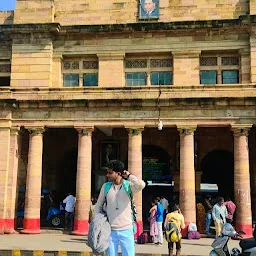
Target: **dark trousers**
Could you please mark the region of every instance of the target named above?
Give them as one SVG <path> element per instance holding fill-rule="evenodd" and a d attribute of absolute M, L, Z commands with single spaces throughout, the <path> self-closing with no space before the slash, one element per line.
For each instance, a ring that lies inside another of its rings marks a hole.
<path fill-rule="evenodd" d="M 74 213 L 72 212 L 67 212 L 66 210 L 65 215 L 65 228 L 71 231 L 73 230 L 74 217 Z"/>

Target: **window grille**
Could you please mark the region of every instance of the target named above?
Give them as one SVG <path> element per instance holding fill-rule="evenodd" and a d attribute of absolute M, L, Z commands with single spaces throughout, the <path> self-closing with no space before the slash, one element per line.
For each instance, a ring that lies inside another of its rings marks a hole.
<path fill-rule="evenodd" d="M 239 64 L 239 58 L 234 56 L 235 57 L 222 57 L 222 65 L 225 66 L 238 66 Z"/>
<path fill-rule="evenodd" d="M 9 64 L 0 64 L 0 73 L 10 73 L 11 71 L 11 65 Z"/>
<path fill-rule="evenodd" d="M 65 61 L 63 64 L 64 69 L 67 70 L 72 70 L 72 69 L 74 70 L 78 70 L 79 68 L 79 61 Z"/>
<path fill-rule="evenodd" d="M 173 66 L 172 59 L 151 59 L 150 62 L 150 67 L 153 68 L 169 67 L 172 67 Z"/>
<path fill-rule="evenodd" d="M 98 69 L 98 61 L 83 61 L 83 69 Z"/>
<path fill-rule="evenodd" d="M 217 57 L 201 57 L 200 60 L 200 66 L 217 66 Z"/>
<path fill-rule="evenodd" d="M 145 59 L 141 59 L 143 60 L 126 60 L 125 63 L 125 68 L 147 68 L 147 60 Z"/>

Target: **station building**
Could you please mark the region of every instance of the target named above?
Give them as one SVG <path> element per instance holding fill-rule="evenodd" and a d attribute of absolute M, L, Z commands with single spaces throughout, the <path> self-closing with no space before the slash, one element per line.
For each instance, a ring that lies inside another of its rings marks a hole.
<path fill-rule="evenodd" d="M 142 230 L 152 196 L 164 195 L 171 200 L 172 195 L 178 195 L 181 209 L 187 223 L 196 221 L 196 196 L 200 195 L 200 184 L 218 184 L 218 194 L 233 196 L 236 204 L 236 226 L 250 234 L 256 215 L 256 62 L 256 0 L 153 0 L 78 0 L 74 1 L 58 0 L 17 0 L 15 11 L 0 13 L 0 211 L 0 233 L 12 233 L 14 229 L 20 187 L 25 189 L 25 213 L 22 233 L 40 233 L 41 188 L 47 188 L 54 192 L 57 203 L 64 198 L 69 191 L 74 191 L 77 197 L 74 234 L 86 234 L 88 230 L 88 220 L 91 197 L 99 192 L 101 185 L 105 182 L 106 162 L 115 158 L 123 161 L 130 172 L 147 181 L 148 185 L 143 192 L 135 195 L 135 202 L 139 215 L 138 222 Z M 166 186 L 153 186 L 157 183 Z"/>

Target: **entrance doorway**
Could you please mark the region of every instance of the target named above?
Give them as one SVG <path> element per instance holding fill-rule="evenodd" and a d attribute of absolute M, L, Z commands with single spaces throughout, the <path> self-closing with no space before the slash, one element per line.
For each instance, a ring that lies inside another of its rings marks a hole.
<path fill-rule="evenodd" d="M 218 184 L 218 196 L 230 196 L 232 199 L 234 195 L 234 157 L 232 152 L 225 150 L 219 150 L 217 149 L 210 152 L 202 159 L 201 164 L 202 178 L 201 183 Z"/>
<path fill-rule="evenodd" d="M 148 213 L 152 205 L 151 204 L 153 198 L 157 197 L 164 196 L 167 200 L 172 198 L 173 189 L 172 184 L 172 178 L 170 174 L 170 163 L 172 163 L 172 160 L 168 153 L 165 150 L 158 146 L 152 145 L 143 145 L 143 151 L 142 149 L 143 155 L 143 179 L 146 183 L 146 187 L 143 191 L 143 214 L 144 226 L 147 230 L 149 224 L 147 220 L 148 218 Z"/>

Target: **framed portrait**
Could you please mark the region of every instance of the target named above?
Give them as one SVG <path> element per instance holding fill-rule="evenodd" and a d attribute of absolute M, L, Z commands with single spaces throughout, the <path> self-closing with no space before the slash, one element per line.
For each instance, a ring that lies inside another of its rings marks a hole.
<path fill-rule="evenodd" d="M 139 9 L 139 19 L 158 19 L 159 17 L 159 1 L 161 0 L 140 0 Z"/>
<path fill-rule="evenodd" d="M 107 163 L 111 160 L 119 159 L 119 141 L 102 141 L 100 144 L 100 168 L 102 169 L 106 169 L 106 167 Z"/>

